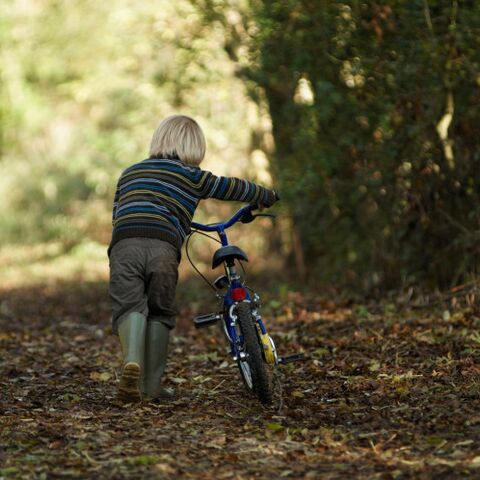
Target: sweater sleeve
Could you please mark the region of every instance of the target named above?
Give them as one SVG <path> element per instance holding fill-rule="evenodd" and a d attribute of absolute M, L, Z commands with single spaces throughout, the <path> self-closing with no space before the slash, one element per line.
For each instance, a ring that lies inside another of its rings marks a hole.
<path fill-rule="evenodd" d="M 212 198 L 230 201 L 239 201 L 247 203 L 257 203 L 268 207 L 274 204 L 276 199 L 275 194 L 272 190 L 266 188 L 249 181 L 233 177 L 216 176 L 210 172 L 205 171 L 202 180 L 200 194 L 201 198 Z"/>

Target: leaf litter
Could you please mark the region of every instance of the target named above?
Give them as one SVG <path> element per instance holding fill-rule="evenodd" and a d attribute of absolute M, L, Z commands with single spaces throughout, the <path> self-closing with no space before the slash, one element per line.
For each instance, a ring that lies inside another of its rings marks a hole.
<path fill-rule="evenodd" d="M 281 354 L 304 351 L 309 360 L 278 368 L 274 375 L 274 405 L 265 408 L 246 394 L 234 363 L 227 357 L 225 343 L 215 327 L 198 331 L 191 326 L 192 309 L 187 305 L 180 310 L 172 341 L 165 383 L 180 392 L 176 401 L 160 404 L 117 405 L 115 395 L 120 361 L 118 339 L 111 334 L 106 283 L 63 284 L 1 290 L 0 301 L 0 478 L 200 478 L 319 478 L 398 479 L 411 478 L 480 478 L 480 355 L 478 335 L 480 324 L 478 308 L 458 302 L 447 317 L 444 306 L 398 310 L 390 304 L 355 305 L 351 302 L 334 302 L 296 292 L 286 296 L 285 301 L 270 300 L 267 324 Z"/>

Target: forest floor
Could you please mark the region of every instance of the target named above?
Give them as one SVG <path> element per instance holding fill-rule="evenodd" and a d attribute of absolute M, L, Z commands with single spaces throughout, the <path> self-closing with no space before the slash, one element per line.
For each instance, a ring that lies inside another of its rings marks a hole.
<path fill-rule="evenodd" d="M 356 304 L 348 301 L 326 300 L 311 294 L 283 290 L 280 300 L 268 295 L 264 299 L 266 323 L 282 355 L 304 351 L 308 360 L 277 368 L 274 375 L 275 395 L 273 406 L 264 407 L 244 392 L 237 368 L 227 356 L 225 346 L 215 327 L 195 331 L 190 320 L 193 314 L 210 312 L 209 290 L 179 309 L 178 325 L 173 334 L 166 383 L 179 389 L 178 401 L 162 404 L 116 405 L 115 394 L 120 361 L 118 339 L 111 334 L 107 289 L 105 281 L 5 287 L 0 292 L 0 478 L 11 479 L 89 478 L 238 479 L 268 478 L 375 479 L 480 478 L 480 317 L 472 294 L 422 309 L 385 303 Z"/>

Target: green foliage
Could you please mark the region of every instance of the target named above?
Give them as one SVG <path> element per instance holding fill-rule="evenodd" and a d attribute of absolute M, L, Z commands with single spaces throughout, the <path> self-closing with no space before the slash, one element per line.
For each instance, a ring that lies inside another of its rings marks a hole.
<path fill-rule="evenodd" d="M 305 269 L 312 279 L 348 283 L 368 289 L 427 281 L 442 285 L 456 284 L 479 269 L 480 179 L 479 127 L 480 57 L 480 9 L 475 2 L 413 0 L 319 2 L 311 0 L 162 0 L 154 5 L 117 0 L 102 4 L 88 0 L 38 2 L 9 0 L 0 21 L 0 191 L 0 242 L 25 242 L 56 239 L 71 247 L 85 237 L 108 243 L 110 202 L 117 175 L 129 164 L 144 157 L 154 128 L 162 117 L 180 110 L 199 119 L 209 141 L 209 168 L 218 159 L 227 165 L 218 173 L 245 174 L 238 161 L 261 151 L 268 155 L 275 180 L 298 235 L 291 235 L 289 248 L 301 275 Z"/>
<path fill-rule="evenodd" d="M 241 66 L 241 75 L 262 90 L 255 98 L 268 104 L 276 150 L 271 156 L 276 177 L 300 235 L 303 252 L 310 273 L 314 278 L 361 283 L 366 289 L 430 280 L 442 285 L 455 283 L 479 269 L 480 155 L 476 143 L 480 134 L 478 113 L 480 61 L 480 10 L 474 2 L 400 1 L 375 2 L 371 1 L 315 2 L 311 0 L 285 1 L 216 2 L 196 0 L 208 22 L 223 24 L 228 49 L 249 49 L 249 56 L 231 55 Z M 232 8 L 242 18 L 232 23 Z"/>
<path fill-rule="evenodd" d="M 192 115 L 200 121 L 209 141 L 207 168 L 218 159 L 229 161 L 248 156 L 249 128 L 237 128 L 245 124 L 249 107 L 241 82 L 233 77 L 227 56 L 221 48 L 221 37 L 214 34 L 204 35 L 204 27 L 188 1 L 162 0 L 151 5 L 119 0 L 101 3 L 84 0 L 67 1 L 45 0 L 40 2 L 8 0 L 0 21 L 0 185 L 2 200 L 0 207 L 0 242 L 32 242 L 56 239 L 71 247 L 87 236 L 106 243 L 110 233 L 111 203 L 118 174 L 131 163 L 145 158 L 153 131 L 163 117 L 178 112 Z"/>

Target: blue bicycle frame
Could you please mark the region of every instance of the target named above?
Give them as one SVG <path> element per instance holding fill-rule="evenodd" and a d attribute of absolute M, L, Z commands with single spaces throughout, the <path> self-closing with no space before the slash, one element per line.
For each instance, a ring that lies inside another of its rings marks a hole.
<path fill-rule="evenodd" d="M 254 205 L 247 205 L 235 213 L 230 219 L 223 223 L 208 224 L 206 225 L 195 222 L 192 222 L 192 228 L 207 232 L 217 232 L 221 240 L 222 246 L 228 246 L 228 239 L 226 235 L 225 230 L 233 225 L 239 221 L 244 215 L 249 213 L 258 208 L 258 206 Z"/>
<path fill-rule="evenodd" d="M 236 324 L 235 306 L 240 302 L 245 302 L 254 303 L 259 299 L 255 293 L 253 300 L 249 291 L 242 282 L 240 277 L 237 273 L 233 259 L 228 259 L 224 262 L 228 283 L 228 288 L 226 292 L 223 296 L 224 326 L 225 333 L 230 343 L 231 349 L 231 354 L 234 360 L 241 359 L 244 354 L 242 350 L 243 340 L 242 335 L 237 335 Z M 254 210 L 259 207 L 256 205 L 247 205 L 235 213 L 230 219 L 223 223 L 218 223 L 205 225 L 196 222 L 192 222 L 192 228 L 202 231 L 209 232 L 217 232 L 220 238 L 222 247 L 229 246 L 227 234 L 225 230 L 232 226 Z M 266 329 L 256 308 L 252 308 L 252 314 L 260 329 L 262 334 L 266 334 Z"/>

